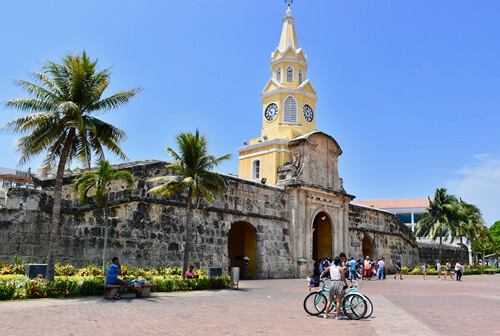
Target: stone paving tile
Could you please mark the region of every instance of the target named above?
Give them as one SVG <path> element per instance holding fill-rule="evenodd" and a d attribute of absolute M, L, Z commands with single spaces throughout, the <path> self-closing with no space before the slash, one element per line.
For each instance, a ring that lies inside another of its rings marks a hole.
<path fill-rule="evenodd" d="M 374 312 L 371 318 L 359 321 L 326 319 L 307 315 L 302 306 L 303 299 L 307 294 L 306 281 L 302 279 L 241 281 L 239 290 L 226 290 L 180 293 L 154 293 L 151 298 L 143 299 L 127 296 L 120 300 L 106 300 L 99 297 L 57 300 L 51 299 L 10 302 L 0 302 L 0 335 L 164 335 L 303 335 L 333 333 L 337 335 L 468 335 L 472 333 L 482 335 L 500 335 L 500 328 L 497 321 L 500 316 L 500 276 L 485 276 L 464 276 L 462 284 L 455 281 L 437 281 L 433 276 L 424 281 L 419 276 L 406 276 L 404 281 L 389 279 L 382 281 L 364 281 L 361 291 L 370 297 L 374 305 Z"/>

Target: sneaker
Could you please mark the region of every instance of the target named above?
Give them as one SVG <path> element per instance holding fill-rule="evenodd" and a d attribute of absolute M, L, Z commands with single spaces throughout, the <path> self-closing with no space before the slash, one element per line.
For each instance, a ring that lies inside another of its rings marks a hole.
<path fill-rule="evenodd" d="M 323 317 L 324 319 L 328 319 L 328 315 L 324 314 L 323 313 Z"/>
<path fill-rule="evenodd" d="M 335 317 L 336 320 L 341 320 L 343 319 L 339 316 Z"/>
<path fill-rule="evenodd" d="M 117 292 L 114 296 L 114 298 L 119 300 L 120 298 L 121 300 L 121 295 L 118 293 Z"/>
<path fill-rule="evenodd" d="M 403 278 L 400 278 L 400 280 L 403 280 Z"/>

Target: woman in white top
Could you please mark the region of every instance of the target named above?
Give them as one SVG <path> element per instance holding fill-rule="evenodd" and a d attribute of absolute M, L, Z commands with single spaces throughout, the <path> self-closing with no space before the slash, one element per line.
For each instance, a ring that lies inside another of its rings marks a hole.
<path fill-rule="evenodd" d="M 344 273 L 344 268 L 340 266 L 341 261 L 340 257 L 335 257 L 334 264 L 328 267 L 323 271 L 322 275 L 324 275 L 328 272 L 330 272 L 331 281 L 329 298 L 323 318 L 328 318 L 328 313 L 330 309 L 332 303 L 335 295 L 337 299 L 336 319 L 341 319 L 339 315 L 340 311 L 341 303 L 341 297 L 343 289 L 348 287 L 346 279 Z"/>

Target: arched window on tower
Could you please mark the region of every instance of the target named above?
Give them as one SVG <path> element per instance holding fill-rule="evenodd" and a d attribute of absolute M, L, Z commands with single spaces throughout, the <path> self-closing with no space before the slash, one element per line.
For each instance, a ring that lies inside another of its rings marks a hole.
<path fill-rule="evenodd" d="M 291 95 L 285 99 L 284 104 L 284 114 L 283 116 L 284 120 L 282 120 L 286 123 L 297 123 L 297 102 L 295 98 Z"/>
<path fill-rule="evenodd" d="M 288 66 L 286 70 L 287 82 L 293 82 L 294 72 L 294 70 L 292 66 Z"/>
<path fill-rule="evenodd" d="M 301 84 L 303 83 L 303 74 L 302 69 L 299 69 L 298 74 L 298 83 Z"/>
<path fill-rule="evenodd" d="M 260 179 L 261 174 L 260 169 L 260 160 L 257 159 L 252 162 L 252 179 L 256 180 Z"/>
<path fill-rule="evenodd" d="M 275 79 L 276 81 L 281 83 L 281 69 L 279 66 L 277 69 L 276 67 L 275 75 Z"/>

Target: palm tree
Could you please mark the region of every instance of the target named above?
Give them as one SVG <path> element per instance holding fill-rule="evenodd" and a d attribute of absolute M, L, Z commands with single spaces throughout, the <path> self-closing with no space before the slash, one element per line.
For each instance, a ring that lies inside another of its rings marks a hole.
<path fill-rule="evenodd" d="M 220 195 L 224 198 L 224 193 L 226 186 L 224 179 L 218 174 L 211 170 L 216 167 L 222 162 L 231 158 L 230 153 L 218 158 L 208 153 L 208 144 L 205 135 L 201 135 L 197 129 L 195 134 L 182 132 L 176 136 L 176 142 L 178 147 L 179 153 L 175 152 L 172 148 L 166 147 L 167 152 L 174 158 L 174 162 L 164 167 L 171 170 L 178 175 L 171 175 L 149 179 L 148 182 L 163 183 L 147 191 L 157 195 L 170 196 L 183 191 L 187 188 L 186 215 L 186 239 L 184 248 L 183 269 L 182 276 L 184 277 L 188 267 L 192 238 L 192 221 L 193 199 L 196 199 L 198 204 L 202 198 L 210 202 L 214 200 L 214 195 Z"/>
<path fill-rule="evenodd" d="M 19 134 L 26 134 L 17 141 L 17 149 L 21 154 L 19 165 L 42 153 L 46 153 L 43 163 L 47 170 L 57 163 L 57 171 L 54 190 L 52 216 L 49 241 L 47 280 L 54 281 L 54 268 L 57 250 L 58 229 L 60 218 L 63 178 L 66 165 L 74 159 L 81 161 L 85 167 L 90 167 L 93 154 L 101 161 L 104 157 L 104 150 L 108 150 L 122 159 L 128 158 L 118 144 L 127 137 L 124 131 L 95 117 L 95 116 L 124 105 L 141 90 L 139 89 L 119 92 L 107 98 L 101 98 L 110 81 L 110 69 L 97 70 L 97 60 L 92 61 L 84 51 L 81 55 L 77 52 L 73 55 L 64 55 L 61 65 L 45 59 L 41 72 L 33 70 L 32 75 L 37 84 L 21 80 L 14 80 L 31 96 L 26 98 L 18 98 L 7 101 L 7 106 L 29 113 L 17 118 L 2 127 L 7 130 Z"/>
<path fill-rule="evenodd" d="M 114 180 L 120 180 L 126 183 L 126 190 L 132 191 L 135 183 L 135 179 L 131 173 L 123 170 L 119 171 L 113 170 L 107 160 L 98 162 L 97 170 L 94 172 L 86 172 L 78 175 L 72 182 L 72 189 L 79 194 L 80 200 L 83 205 L 87 205 L 89 191 L 92 189 L 94 193 L 94 198 L 99 208 L 104 208 L 105 212 L 104 221 L 104 225 L 105 229 L 104 234 L 103 265 L 103 273 L 106 274 L 106 261 L 108 233 L 108 220 L 109 216 L 108 195 L 110 183 Z"/>
<path fill-rule="evenodd" d="M 419 219 L 416 226 L 416 236 L 426 236 L 435 239 L 439 236 L 439 259 L 442 259 L 442 245 L 443 233 L 446 229 L 445 238 L 446 238 L 452 234 L 451 225 L 451 219 L 455 216 L 457 200 L 455 196 L 448 194 L 446 188 L 441 188 L 436 190 L 433 201 L 429 197 L 429 206 L 426 210 L 426 212 L 419 216 Z"/>
<path fill-rule="evenodd" d="M 474 260 L 476 260 L 475 242 L 479 236 L 484 236 L 484 230 L 481 228 L 484 227 L 484 221 L 480 209 L 474 205 L 466 202 L 461 199 L 458 205 L 457 219 L 459 224 L 456 231 L 457 235 L 460 235 L 460 240 L 462 244 L 462 236 L 466 237 L 470 241 Z"/>

